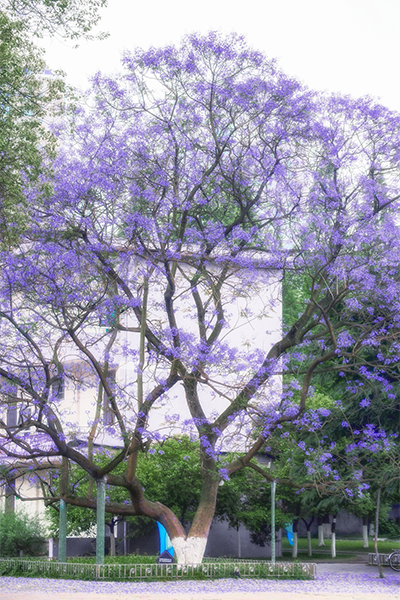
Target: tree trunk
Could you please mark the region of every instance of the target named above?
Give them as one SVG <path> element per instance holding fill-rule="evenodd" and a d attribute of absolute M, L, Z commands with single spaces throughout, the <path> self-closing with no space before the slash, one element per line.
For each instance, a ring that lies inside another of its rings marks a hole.
<path fill-rule="evenodd" d="M 332 558 L 336 558 L 336 515 L 333 515 L 332 519 L 331 530 L 331 554 Z"/>
<path fill-rule="evenodd" d="M 171 542 L 176 553 L 177 563 L 182 565 L 195 564 L 199 564 L 202 562 L 207 542 L 207 536 L 203 537 L 195 537 L 190 535 L 186 538 L 182 537 L 172 539 Z"/>
<path fill-rule="evenodd" d="M 308 556 L 311 557 L 312 555 L 312 551 L 311 536 L 311 532 L 308 528 L 307 531 L 307 540 Z"/>
<path fill-rule="evenodd" d="M 207 502 L 207 493 L 203 491 L 200 499 L 199 506 L 192 524 L 189 534 L 187 535 L 181 523 L 174 513 L 167 507 L 159 502 L 152 502 L 144 498 L 142 487 L 138 479 L 134 478 L 130 483 L 129 489 L 133 506 L 136 510 L 136 514 L 146 516 L 160 522 L 164 527 L 168 534 L 175 552 L 178 564 L 196 564 L 201 563 L 204 553 L 207 541 L 208 534 L 214 514 L 218 483 L 214 486 L 209 486 L 208 495 L 214 494 L 214 503 Z"/>
<path fill-rule="evenodd" d="M 49 559 L 53 559 L 54 557 L 54 540 L 53 538 L 49 538 L 48 543 L 49 543 L 48 550 L 48 555 Z"/>
<path fill-rule="evenodd" d="M 203 477 L 202 488 L 199 505 L 187 536 L 170 536 L 172 544 L 175 550 L 178 564 L 200 564 L 203 558 L 207 542 L 209 532 L 215 512 L 215 508 L 218 489 L 219 478 L 215 470 L 215 465 L 213 460 L 208 458 L 203 458 Z"/>
<path fill-rule="evenodd" d="M 302 520 L 306 526 L 307 534 L 307 546 L 308 556 L 312 557 L 312 552 L 311 533 L 311 527 L 314 520 L 313 516 L 309 522 L 308 522 L 303 518 Z"/>
<path fill-rule="evenodd" d="M 210 433 L 205 427 L 206 433 L 199 429 L 200 438 L 206 440 L 200 447 L 200 453 L 202 480 L 202 485 L 199 503 L 188 534 L 175 514 L 167 507 L 159 502 L 151 502 L 145 498 L 142 485 L 136 476 L 134 468 L 129 468 L 129 462 L 132 458 L 132 454 L 129 458 L 125 479 L 131 497 L 132 505 L 138 515 L 146 516 L 156 520 L 163 525 L 167 532 L 175 552 L 177 563 L 182 565 L 191 564 L 200 564 L 203 558 L 208 538 L 209 531 L 214 517 L 220 477 L 216 461 L 211 452 L 217 439 L 215 433 Z M 197 401 L 196 383 L 188 379 L 185 383 L 185 388 L 188 398 L 188 403 L 191 408 L 196 407 Z"/>
<path fill-rule="evenodd" d="M 124 520 L 123 525 L 123 551 L 124 555 L 127 555 L 127 524 L 126 520 Z"/>
<path fill-rule="evenodd" d="M 323 523 L 324 537 L 328 538 L 329 539 L 331 535 L 331 525 L 329 515 L 325 515 L 323 518 Z"/>
<path fill-rule="evenodd" d="M 110 527 L 110 556 L 112 556 L 114 557 L 116 553 L 116 545 L 115 540 L 114 527 Z"/>
<path fill-rule="evenodd" d="M 363 533 L 363 548 L 367 548 L 369 547 L 368 532 L 368 518 L 364 516 L 363 521 L 362 531 Z"/>
<path fill-rule="evenodd" d="M 321 517 L 318 517 L 318 547 L 325 546 L 324 539 L 324 535 L 323 522 Z"/>
<path fill-rule="evenodd" d="M 213 453 L 217 439 L 216 434 L 206 425 L 200 424 L 198 428 L 199 437 L 201 441 L 200 446 L 200 456 L 202 483 L 201 492 L 198 507 L 194 516 L 188 535 L 176 535 L 163 523 L 167 530 L 176 554 L 178 564 L 200 564 L 203 558 L 207 542 L 209 532 L 215 512 L 216 502 L 220 479 L 217 465 Z M 187 377 L 183 383 L 187 402 L 192 418 L 204 421 L 205 417 L 199 399 L 197 389 L 198 380 Z"/>
<path fill-rule="evenodd" d="M 298 554 L 298 520 L 296 517 L 293 522 L 293 541 L 292 554 L 292 558 L 297 558 Z"/>
<path fill-rule="evenodd" d="M 377 542 L 378 538 L 379 521 L 380 503 L 381 487 L 379 487 L 377 494 L 376 506 L 375 521 L 375 532 L 374 543 L 376 559 L 379 571 L 379 577 L 384 579 L 383 570 L 383 566 L 380 561 L 380 559 Z"/>

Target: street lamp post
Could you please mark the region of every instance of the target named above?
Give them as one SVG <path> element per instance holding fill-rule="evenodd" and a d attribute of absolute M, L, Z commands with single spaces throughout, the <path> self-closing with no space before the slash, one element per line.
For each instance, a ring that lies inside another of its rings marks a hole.
<path fill-rule="evenodd" d="M 274 563 L 276 562 L 276 555 L 275 534 L 275 503 L 276 487 L 276 483 L 274 480 L 271 484 L 271 562 Z"/>
<path fill-rule="evenodd" d="M 271 562 L 274 563 L 276 562 L 276 544 L 275 537 L 276 533 L 275 520 L 275 508 L 276 486 L 276 481 L 272 481 L 271 484 Z M 267 468 L 271 471 L 273 461 L 271 456 L 269 456 L 265 462 Z"/>
<path fill-rule="evenodd" d="M 97 521 L 96 544 L 96 565 L 104 565 L 105 534 L 105 492 L 106 482 L 104 478 L 97 481 Z"/>
<path fill-rule="evenodd" d="M 61 499 L 59 507 L 60 510 L 59 515 L 59 542 L 58 557 L 58 561 L 64 563 L 66 562 L 66 541 L 67 519 L 67 505 L 65 501 Z"/>

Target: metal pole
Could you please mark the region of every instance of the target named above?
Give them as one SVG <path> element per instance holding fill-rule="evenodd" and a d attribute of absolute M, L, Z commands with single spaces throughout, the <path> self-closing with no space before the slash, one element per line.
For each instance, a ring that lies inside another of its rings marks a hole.
<path fill-rule="evenodd" d="M 64 500 L 60 500 L 59 525 L 59 540 L 58 557 L 58 561 L 64 563 L 66 562 L 66 540 L 67 518 L 67 505 Z"/>
<path fill-rule="evenodd" d="M 271 562 L 274 563 L 276 562 L 276 557 L 275 536 L 275 502 L 276 484 L 275 480 L 271 485 Z"/>
<path fill-rule="evenodd" d="M 124 538 L 123 542 L 124 554 L 126 557 L 127 553 L 127 523 L 124 519 L 123 526 Z"/>
<path fill-rule="evenodd" d="M 105 535 L 105 479 L 97 480 L 97 520 L 96 543 L 96 565 L 104 565 Z"/>

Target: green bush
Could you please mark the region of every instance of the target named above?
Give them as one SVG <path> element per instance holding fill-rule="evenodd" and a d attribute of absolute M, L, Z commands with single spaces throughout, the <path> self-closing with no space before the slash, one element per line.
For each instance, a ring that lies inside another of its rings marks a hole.
<path fill-rule="evenodd" d="M 41 524 L 39 519 L 28 515 L 22 512 L 15 513 L 7 511 L 5 512 L 0 512 L 0 556 L 5 557 L 9 557 L 18 556 L 20 551 L 29 555 L 34 555 L 39 553 L 41 545 L 45 540 Z"/>
<path fill-rule="evenodd" d="M 400 537 L 400 523 L 393 519 L 386 519 L 379 522 L 379 535 L 395 539 Z"/>

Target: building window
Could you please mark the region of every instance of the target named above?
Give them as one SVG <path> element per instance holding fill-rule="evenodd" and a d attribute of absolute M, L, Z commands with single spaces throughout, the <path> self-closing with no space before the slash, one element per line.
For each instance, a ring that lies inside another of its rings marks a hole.
<path fill-rule="evenodd" d="M 53 398 L 58 401 L 60 401 L 64 400 L 65 392 L 65 383 L 63 378 L 62 380 L 58 380 L 53 386 Z"/>
<path fill-rule="evenodd" d="M 7 414 L 6 419 L 7 427 L 16 427 L 17 425 L 18 412 L 16 404 L 11 404 L 7 406 Z"/>
<path fill-rule="evenodd" d="M 15 510 L 15 480 L 11 479 L 9 482 L 5 484 L 5 511 L 8 512 L 14 512 Z"/>

